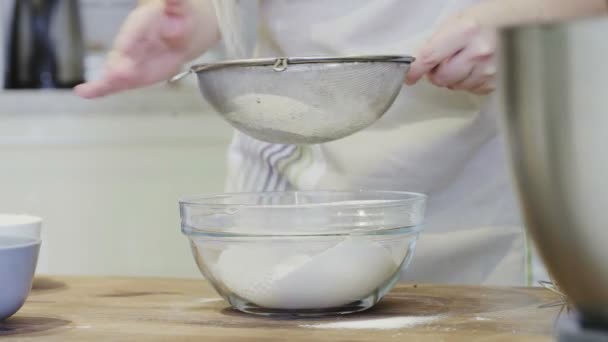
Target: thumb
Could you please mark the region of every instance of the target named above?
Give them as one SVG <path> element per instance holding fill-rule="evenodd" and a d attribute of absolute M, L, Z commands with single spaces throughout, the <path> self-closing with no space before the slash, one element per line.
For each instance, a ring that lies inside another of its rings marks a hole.
<path fill-rule="evenodd" d="M 465 22 L 456 21 L 455 23 L 451 22 L 440 27 L 436 33 L 431 38 L 420 50 L 416 60 L 412 65 L 406 78 L 406 84 L 413 84 L 440 64 L 454 55 L 467 46 L 473 38 L 481 32 L 481 27 L 475 21 Z"/>
<path fill-rule="evenodd" d="M 430 40 L 429 40 L 417 49 L 415 56 L 416 58 L 410 67 L 406 76 L 405 83 L 409 85 L 412 85 L 418 82 L 419 79 L 434 66 L 432 63 L 428 63 L 427 58 L 430 50 L 432 46 Z"/>

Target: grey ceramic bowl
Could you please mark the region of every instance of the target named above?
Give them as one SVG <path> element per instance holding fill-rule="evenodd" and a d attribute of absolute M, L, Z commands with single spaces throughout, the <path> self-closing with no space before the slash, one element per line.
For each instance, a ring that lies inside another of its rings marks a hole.
<path fill-rule="evenodd" d="M 21 308 L 30 292 L 37 262 L 41 240 L 31 238 L 11 236 L 0 236 L 0 321 L 6 319 L 14 314 Z"/>

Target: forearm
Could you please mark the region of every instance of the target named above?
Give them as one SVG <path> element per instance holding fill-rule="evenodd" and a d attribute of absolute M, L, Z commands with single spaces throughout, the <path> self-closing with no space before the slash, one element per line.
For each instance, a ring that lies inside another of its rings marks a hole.
<path fill-rule="evenodd" d="M 478 3 L 464 10 L 460 15 L 473 19 L 483 26 L 490 27 L 499 27 L 530 23 L 544 23 L 581 17 L 599 16 L 608 14 L 608 0 L 483 0 Z"/>

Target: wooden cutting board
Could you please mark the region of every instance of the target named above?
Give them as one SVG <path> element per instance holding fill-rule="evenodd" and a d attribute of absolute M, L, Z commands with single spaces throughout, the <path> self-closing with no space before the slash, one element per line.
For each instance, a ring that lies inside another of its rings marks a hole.
<path fill-rule="evenodd" d="M 36 278 L 32 293 L 24 307 L 15 316 L 0 324 L 0 340 L 5 341 L 307 341 L 311 340 L 336 341 L 551 341 L 554 322 L 560 307 L 538 308 L 542 305 L 556 301 L 558 297 L 548 290 L 537 288 L 501 288 L 461 286 L 444 286 L 403 284 L 398 286 L 376 307 L 364 313 L 319 319 L 270 319 L 233 312 L 218 296 L 204 280 L 132 278 L 56 277 Z"/>

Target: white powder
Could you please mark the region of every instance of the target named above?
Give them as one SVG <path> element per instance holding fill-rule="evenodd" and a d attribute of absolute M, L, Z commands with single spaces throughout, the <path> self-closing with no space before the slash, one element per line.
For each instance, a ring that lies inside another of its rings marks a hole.
<path fill-rule="evenodd" d="M 362 320 L 352 320 L 327 323 L 322 323 L 310 325 L 301 325 L 300 327 L 308 328 L 327 329 L 394 329 L 411 328 L 433 322 L 441 318 L 439 316 L 405 316 L 401 317 L 397 317 Z"/>
<path fill-rule="evenodd" d="M 327 250 L 315 251 L 313 247 L 276 245 L 266 244 L 255 246 L 250 244 L 234 245 L 226 249 L 220 256 L 216 267 L 221 279 L 226 287 L 235 294 L 261 307 L 280 309 L 316 309 L 338 307 L 361 299 L 370 294 L 397 272 L 398 267 L 389 251 L 380 245 L 360 238 L 349 238 Z"/>
<path fill-rule="evenodd" d="M 245 42 L 243 38 L 243 19 L 239 4 L 237 0 L 212 0 L 216 15 L 219 27 L 222 37 L 222 41 L 226 51 L 227 57 L 231 59 L 239 59 L 246 58 L 246 49 Z"/>
<path fill-rule="evenodd" d="M 293 143 L 315 143 L 337 139 L 351 134 L 367 126 L 376 119 L 376 113 L 372 111 L 361 111 L 360 108 L 354 109 L 348 107 L 353 105 L 345 102 L 343 106 L 338 106 L 351 115 L 345 115 L 331 111 L 327 108 L 320 108 L 314 104 L 302 102 L 295 98 L 270 94 L 256 93 L 249 93 L 232 98 L 226 105 L 228 109 L 224 114 L 226 119 L 248 134 L 256 138 L 272 142 Z"/>
<path fill-rule="evenodd" d="M 221 298 L 201 298 L 199 301 L 199 303 L 203 303 L 203 304 L 216 302 L 223 301 L 223 299 Z"/>
<path fill-rule="evenodd" d="M 247 127 L 254 130 L 264 129 L 309 136 L 320 134 L 318 120 L 327 120 L 331 117 L 326 113 L 316 108 L 289 97 L 267 94 L 246 94 L 237 97 L 230 101 L 230 113 L 226 113 L 226 118 L 231 121 Z"/>

